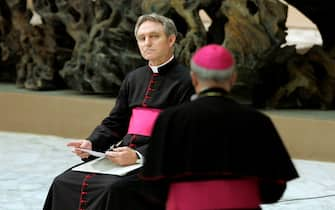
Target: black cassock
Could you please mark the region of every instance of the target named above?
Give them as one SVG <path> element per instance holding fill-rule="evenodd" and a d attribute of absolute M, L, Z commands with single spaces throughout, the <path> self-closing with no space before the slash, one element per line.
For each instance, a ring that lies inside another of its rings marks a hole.
<path fill-rule="evenodd" d="M 129 146 L 144 155 L 147 147 L 149 136 L 143 135 L 131 134 L 127 133 L 130 119 L 134 108 L 151 108 L 163 110 L 168 107 L 177 105 L 189 101 L 190 97 L 194 92 L 188 69 L 178 63 L 175 59 L 163 66 L 158 68 L 158 73 L 153 73 L 148 66 L 139 68 L 129 73 L 126 77 L 122 84 L 114 107 L 109 116 L 105 118 L 99 126 L 97 126 L 88 139 L 92 142 L 93 150 L 105 152 L 112 145 L 123 139 L 123 143 L 119 146 Z M 132 172 L 125 176 L 120 176 L 97 174 L 93 174 L 73 171 L 70 169 L 55 178 L 50 189 L 44 205 L 44 210 L 73 210 L 77 209 L 88 210 L 103 210 L 107 209 L 120 210 L 124 209 L 137 210 L 160 209 L 162 204 L 155 198 L 160 191 L 156 192 L 147 185 L 141 190 L 142 181 L 138 179 L 137 173 L 140 169 Z"/>
<path fill-rule="evenodd" d="M 286 185 L 281 185 L 278 190 L 272 183 L 284 183 L 297 177 L 297 172 L 285 147 L 279 135 L 270 118 L 255 109 L 236 103 L 224 90 L 215 88 L 202 92 L 199 97 L 190 103 L 167 109 L 161 113 L 156 122 L 151 138 L 151 142 L 147 151 L 146 159 L 141 176 L 149 182 L 157 183 L 161 180 L 166 180 L 173 182 L 192 180 L 201 180 L 243 177 L 257 177 L 265 184 L 261 186 L 261 197 L 263 203 L 274 202 L 279 199 L 285 189 Z"/>

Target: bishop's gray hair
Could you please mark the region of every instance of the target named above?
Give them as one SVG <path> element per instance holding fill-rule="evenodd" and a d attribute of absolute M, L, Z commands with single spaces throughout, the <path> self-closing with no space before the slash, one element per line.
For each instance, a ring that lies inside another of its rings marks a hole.
<path fill-rule="evenodd" d="M 231 78 L 232 74 L 235 69 L 235 65 L 233 65 L 228 69 L 223 70 L 225 71 L 211 70 L 204 67 L 201 67 L 196 64 L 191 60 L 190 65 L 192 73 L 193 71 L 198 77 L 198 79 L 203 80 L 212 80 L 218 82 L 223 82 L 228 80 Z"/>

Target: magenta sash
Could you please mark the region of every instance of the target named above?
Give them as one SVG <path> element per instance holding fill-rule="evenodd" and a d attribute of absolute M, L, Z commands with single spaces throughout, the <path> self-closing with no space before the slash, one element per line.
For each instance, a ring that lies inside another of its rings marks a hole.
<path fill-rule="evenodd" d="M 252 179 L 220 180 L 197 181 L 189 182 L 181 182 L 171 183 L 166 208 L 168 210 L 176 210 L 180 209 L 185 210 L 218 209 L 232 209 L 236 208 L 241 209 L 258 208 L 261 202 L 257 179 Z"/>
<path fill-rule="evenodd" d="M 128 129 L 128 134 L 134 134 L 146 136 L 151 136 L 151 135 L 156 119 L 161 111 L 160 109 L 148 108 L 141 107 L 137 107 L 133 109 L 132 108 L 132 113 Z"/>

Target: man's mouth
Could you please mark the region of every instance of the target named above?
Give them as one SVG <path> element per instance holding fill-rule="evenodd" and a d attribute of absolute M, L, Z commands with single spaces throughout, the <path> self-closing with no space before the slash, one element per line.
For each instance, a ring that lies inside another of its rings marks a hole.
<path fill-rule="evenodd" d="M 143 52 L 148 53 L 150 53 L 154 51 L 153 49 L 147 49 Z"/>

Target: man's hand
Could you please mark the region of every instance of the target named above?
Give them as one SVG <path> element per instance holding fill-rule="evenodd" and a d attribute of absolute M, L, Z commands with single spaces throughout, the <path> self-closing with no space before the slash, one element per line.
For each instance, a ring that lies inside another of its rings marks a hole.
<path fill-rule="evenodd" d="M 138 158 L 135 150 L 132 149 L 128 147 L 117 147 L 111 151 L 107 151 L 106 154 L 106 158 L 107 158 L 112 161 L 112 162 L 122 166 L 125 166 L 135 164 Z"/>
<path fill-rule="evenodd" d="M 72 147 L 74 147 L 73 153 L 74 153 L 81 158 L 84 159 L 89 157 L 89 154 L 86 152 L 81 151 L 75 148 L 81 148 L 85 149 L 92 150 L 92 143 L 88 140 L 76 140 L 74 141 L 70 141 L 67 145 L 67 146 Z"/>

